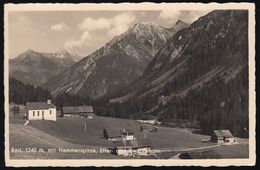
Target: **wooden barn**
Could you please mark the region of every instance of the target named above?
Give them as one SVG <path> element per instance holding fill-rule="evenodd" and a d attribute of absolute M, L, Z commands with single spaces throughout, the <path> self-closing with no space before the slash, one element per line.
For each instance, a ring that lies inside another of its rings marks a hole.
<path fill-rule="evenodd" d="M 231 132 L 228 130 L 213 130 L 213 132 L 211 136 L 211 141 L 215 142 L 219 144 L 226 143 L 231 143 L 235 142 L 235 139 Z"/>
<path fill-rule="evenodd" d="M 65 106 L 67 107 L 62 107 L 62 115 L 65 117 L 82 117 L 91 119 L 95 117 L 95 115 L 93 111 L 93 107 L 91 106 Z"/>
<path fill-rule="evenodd" d="M 103 133 L 104 137 L 108 139 L 108 140 L 115 141 L 121 141 L 123 140 L 128 141 L 135 140 L 134 136 L 134 132 L 130 130 L 127 130 L 119 128 L 107 128 L 103 130 Z"/>
<path fill-rule="evenodd" d="M 122 130 L 119 128 L 107 128 L 103 130 L 103 136 L 107 139 L 113 141 L 120 141 L 122 140 L 122 136 L 120 132 Z"/>

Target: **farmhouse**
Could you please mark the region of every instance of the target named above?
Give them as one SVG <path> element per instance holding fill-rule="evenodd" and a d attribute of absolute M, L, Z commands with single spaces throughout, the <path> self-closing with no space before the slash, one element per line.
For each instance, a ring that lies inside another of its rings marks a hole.
<path fill-rule="evenodd" d="M 130 141 L 115 141 L 114 143 L 113 141 L 114 147 L 113 149 L 112 147 L 112 154 L 127 156 L 132 156 L 133 154 L 133 147 L 138 145 L 136 145 L 136 144 Z"/>
<path fill-rule="evenodd" d="M 135 140 L 134 136 L 134 132 L 130 131 L 132 130 L 128 130 L 117 128 L 107 128 L 103 130 L 103 133 L 104 137 L 108 139 L 109 140 L 114 141 L 118 141 L 127 140 L 125 141 Z"/>
<path fill-rule="evenodd" d="M 47 102 L 27 102 L 26 105 L 27 114 L 26 115 L 28 120 L 51 120 L 56 121 L 56 106 L 51 103 L 51 100 L 47 100 Z"/>
<path fill-rule="evenodd" d="M 150 140 L 148 139 L 141 139 L 143 140 L 138 140 L 137 142 L 137 146 L 133 148 L 133 154 L 135 155 L 146 156 L 152 154 L 152 145 Z"/>
<path fill-rule="evenodd" d="M 143 140 L 142 142 L 138 143 L 136 139 L 135 141 L 117 141 L 113 142 L 114 146 L 113 150 L 112 148 L 112 153 L 117 155 L 128 156 L 146 156 L 151 154 L 152 153 L 151 148 L 150 142 L 147 141 L 149 140 Z"/>
<path fill-rule="evenodd" d="M 68 107 L 62 107 L 62 113 L 64 117 L 83 117 L 91 119 L 96 115 L 93 112 L 93 107 L 91 106 L 70 106 Z"/>
<path fill-rule="evenodd" d="M 234 137 L 229 130 L 213 130 L 213 132 L 211 136 L 211 141 L 221 144 L 222 143 L 231 143 L 235 142 L 235 138 Z"/>
<path fill-rule="evenodd" d="M 130 130 L 125 130 L 124 128 L 120 131 L 122 138 L 122 140 L 128 140 L 126 141 L 131 140 L 129 141 L 134 140 L 135 140 L 134 136 L 134 132 Z"/>
<path fill-rule="evenodd" d="M 121 141 L 122 139 L 121 132 L 120 134 L 121 129 L 119 128 L 107 128 L 103 130 L 103 136 L 109 140 L 114 141 Z"/>

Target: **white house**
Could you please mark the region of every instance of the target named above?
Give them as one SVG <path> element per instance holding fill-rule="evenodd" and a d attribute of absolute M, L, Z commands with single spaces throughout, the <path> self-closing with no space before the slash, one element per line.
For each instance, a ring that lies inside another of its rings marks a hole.
<path fill-rule="evenodd" d="M 135 145 L 135 143 L 133 143 L 130 141 L 114 141 L 113 144 L 114 144 L 114 148 L 112 149 L 112 153 L 117 155 L 128 156 L 132 156 L 133 154 L 133 145 Z"/>
<path fill-rule="evenodd" d="M 128 156 L 147 156 L 152 154 L 151 143 L 146 139 L 141 139 L 143 140 L 139 140 L 139 143 L 137 140 L 133 141 L 115 141 L 113 142 L 114 146 L 113 150 L 112 148 L 112 153 L 117 155 Z"/>
<path fill-rule="evenodd" d="M 124 128 L 120 131 L 122 138 L 122 140 L 131 141 L 131 140 L 135 140 L 134 133 L 134 132 L 130 130 L 125 130 Z"/>
<path fill-rule="evenodd" d="M 47 100 L 47 102 L 28 102 L 26 103 L 27 115 L 27 119 L 30 120 L 51 120 L 56 121 L 57 114 L 56 111 L 56 106 L 51 103 L 51 100 Z"/>

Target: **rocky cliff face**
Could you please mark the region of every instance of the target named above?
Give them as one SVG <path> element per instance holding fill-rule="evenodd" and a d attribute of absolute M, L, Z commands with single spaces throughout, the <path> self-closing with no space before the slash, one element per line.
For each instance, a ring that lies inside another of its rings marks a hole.
<path fill-rule="evenodd" d="M 162 45 L 165 44 L 169 37 L 176 33 L 177 29 L 179 30 L 188 26 L 189 25 L 181 25 L 177 28 L 169 30 L 153 23 L 140 23 L 132 26 L 124 33 L 115 37 L 101 48 L 78 62 L 58 75 L 49 80 L 45 85 L 45 86 L 49 88 L 52 94 L 67 93 L 74 95 L 82 95 L 89 96 L 95 99 L 114 92 L 117 90 L 127 86 L 141 76 L 148 63 L 151 61 Z"/>
<path fill-rule="evenodd" d="M 146 114 L 153 115 L 167 123 L 175 123 L 181 120 L 187 121 L 190 123 L 199 121 L 202 128 L 208 130 L 220 128 L 230 128 L 233 132 L 237 132 L 237 130 L 248 126 L 248 104 L 247 106 L 248 95 L 248 15 L 247 11 L 214 11 L 196 21 L 189 27 L 180 31 L 173 35 L 165 45 L 161 48 L 144 73 L 142 78 L 124 90 L 124 95 L 110 100 L 110 103 L 120 105 L 122 109 L 118 110 L 123 114 L 140 114 Z M 127 108 L 131 108 L 131 113 Z"/>
<path fill-rule="evenodd" d="M 26 84 L 37 85 L 41 85 L 46 82 L 49 78 L 57 74 L 61 71 L 75 63 L 71 56 L 67 51 L 63 50 L 56 53 L 40 53 L 29 49 L 25 52 L 19 55 L 15 58 L 9 60 L 9 67 L 10 75 Z"/>

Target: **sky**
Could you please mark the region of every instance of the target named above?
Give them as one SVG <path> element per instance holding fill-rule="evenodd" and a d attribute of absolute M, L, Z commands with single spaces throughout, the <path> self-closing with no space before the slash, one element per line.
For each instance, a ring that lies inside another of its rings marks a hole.
<path fill-rule="evenodd" d="M 167 11 L 152 11 L 46 11 L 9 11 L 8 16 L 9 56 L 11 58 L 17 57 L 17 55 L 30 49 L 40 52 L 56 52 L 65 49 L 71 52 L 76 52 L 85 56 L 93 52 L 111 40 L 115 36 L 125 32 L 132 24 L 143 22 L 154 22 L 166 28 L 173 26 L 176 22 L 179 19 L 189 24 L 211 11 L 179 11 L 175 10 Z"/>

